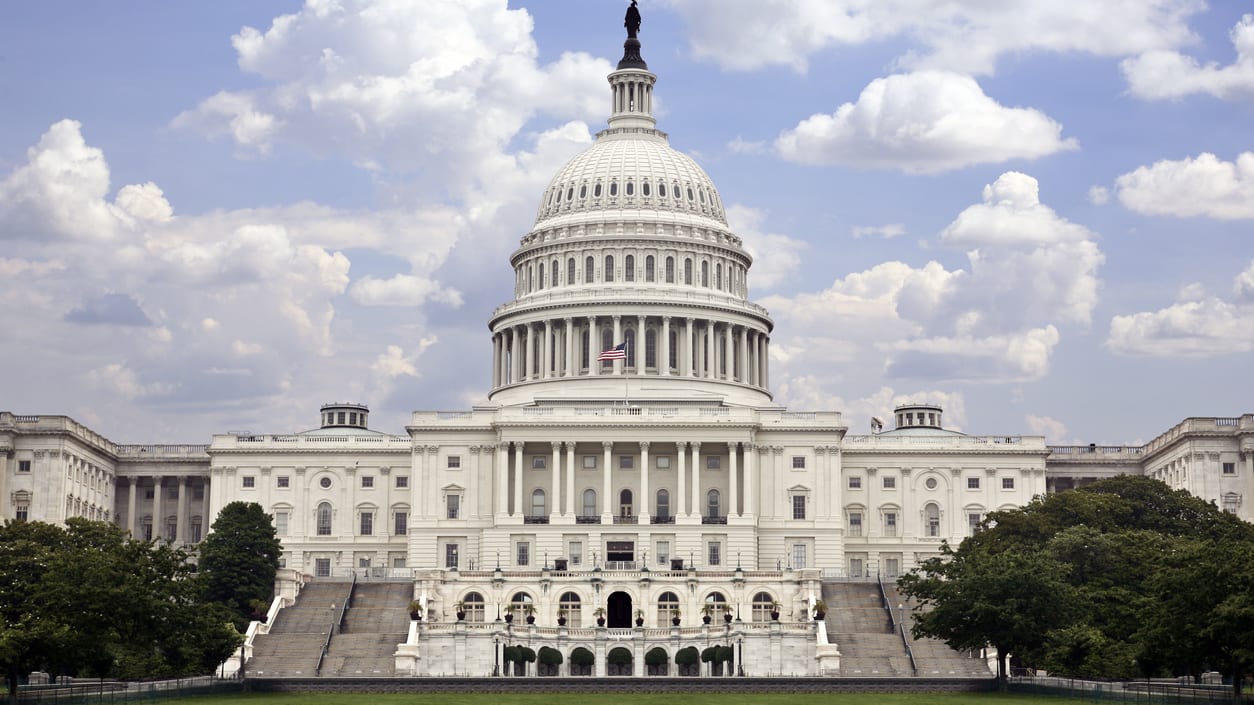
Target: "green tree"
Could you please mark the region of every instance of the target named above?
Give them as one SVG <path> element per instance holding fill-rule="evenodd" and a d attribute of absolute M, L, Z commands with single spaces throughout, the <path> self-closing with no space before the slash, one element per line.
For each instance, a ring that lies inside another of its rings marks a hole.
<path fill-rule="evenodd" d="M 260 600 L 268 604 L 271 600 L 282 549 L 270 516 L 256 503 L 233 502 L 223 507 L 211 528 L 211 532 L 200 545 L 199 571 L 204 600 L 224 605 L 231 610 L 236 627 L 243 631 L 251 619 L 253 600 Z"/>

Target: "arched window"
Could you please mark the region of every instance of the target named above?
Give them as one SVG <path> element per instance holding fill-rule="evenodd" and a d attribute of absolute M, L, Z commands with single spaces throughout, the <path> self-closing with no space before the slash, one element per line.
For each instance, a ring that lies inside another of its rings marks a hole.
<path fill-rule="evenodd" d="M 693 263 L 691 258 L 685 258 L 684 263 L 684 285 L 693 285 Z"/>
<path fill-rule="evenodd" d="M 594 187 L 593 196 L 596 198 L 600 198 L 602 191 L 602 185 L 598 182 Z"/>
<path fill-rule="evenodd" d="M 678 351 L 678 332 L 672 329 L 669 333 L 669 337 L 668 362 L 670 369 L 677 369 Z"/>
<path fill-rule="evenodd" d="M 545 284 L 545 267 L 544 263 L 539 263 L 538 268 L 537 289 L 543 289 Z"/>
<path fill-rule="evenodd" d="M 531 496 L 531 510 L 530 515 L 533 517 L 541 517 L 546 515 L 546 497 L 545 492 L 541 489 L 535 489 Z"/>
<path fill-rule="evenodd" d="M 659 489 L 656 493 L 656 502 L 655 515 L 660 519 L 666 519 L 670 517 L 669 502 L 669 492 L 665 489 Z"/>
<path fill-rule="evenodd" d="M 665 198 L 667 194 L 666 190 L 666 186 L 664 182 L 659 182 L 658 187 L 658 193 L 660 198 Z"/>
<path fill-rule="evenodd" d="M 554 259 L 551 264 L 550 282 L 550 286 L 554 287 L 558 286 L 559 280 L 559 264 L 558 260 Z"/>
<path fill-rule="evenodd" d="M 481 623 L 485 621 L 485 601 L 482 595 L 477 592 L 471 592 L 462 597 L 462 609 L 466 614 L 466 621 L 471 622 L 477 622 Z"/>
<path fill-rule="evenodd" d="M 587 256 L 585 260 L 584 273 L 584 283 L 593 283 L 594 281 L 595 270 L 594 259 L 592 256 Z"/>
<path fill-rule="evenodd" d="M 582 619 L 581 599 L 575 592 L 567 591 L 560 596 L 559 603 L 559 616 L 565 616 L 567 619 L 567 626 L 574 628 L 581 627 Z"/>
<path fill-rule="evenodd" d="M 576 283 L 576 266 L 575 259 L 572 257 L 568 259 L 567 265 L 566 284 L 568 285 L 572 285 Z"/>
<path fill-rule="evenodd" d="M 618 191 L 617 183 L 616 181 L 611 183 L 609 189 L 609 195 L 612 197 L 617 195 Z"/>
<path fill-rule="evenodd" d="M 597 506 L 597 500 L 596 491 L 592 489 L 586 489 L 582 495 L 582 507 L 581 516 L 588 517 L 592 517 L 598 515 Z"/>
<path fill-rule="evenodd" d="M 633 509 L 633 495 L 631 489 L 623 489 L 620 493 L 620 517 L 630 517 L 634 516 Z"/>
<path fill-rule="evenodd" d="M 634 195 L 634 182 L 629 180 L 626 185 L 626 196 L 630 196 Z"/>
<path fill-rule="evenodd" d="M 715 268 L 715 288 L 721 290 L 722 290 L 723 286 L 722 273 L 722 268 L 721 263 L 716 263 Z"/>
<path fill-rule="evenodd" d="M 613 340 L 612 334 L 612 330 L 608 328 L 604 328 L 602 331 L 602 339 L 601 350 L 608 350 L 616 344 Z M 613 361 L 609 360 L 604 360 L 600 363 L 603 369 L 611 369 L 613 366 Z"/>
<path fill-rule="evenodd" d="M 317 511 L 317 535 L 322 536 L 329 536 L 332 532 L 332 508 L 330 503 L 325 502 L 318 504 Z"/>
<path fill-rule="evenodd" d="M 703 287 L 709 287 L 709 261 L 702 261 L 701 266 L 701 276 L 700 285 Z"/>
<path fill-rule="evenodd" d="M 707 494 L 707 517 L 714 518 L 722 517 L 721 511 L 720 492 L 716 489 L 710 489 Z"/>
<path fill-rule="evenodd" d="M 534 600 L 528 593 L 520 591 L 514 594 L 510 600 L 510 608 L 514 613 L 525 616 L 528 606 L 534 606 Z"/>
<path fill-rule="evenodd" d="M 924 509 L 925 516 L 926 536 L 931 537 L 940 537 L 940 512 L 938 504 L 932 503 L 928 503 Z"/>
<path fill-rule="evenodd" d="M 589 331 L 586 329 L 582 332 L 580 353 L 581 357 L 581 369 L 589 369 Z"/>
<path fill-rule="evenodd" d="M 711 593 L 704 599 L 703 613 L 715 617 L 729 610 L 729 606 L 725 596 L 720 592 L 716 591 Z"/>
<path fill-rule="evenodd" d="M 675 592 L 666 591 L 659 595 L 657 603 L 657 624 L 660 626 L 668 624 L 679 608 L 679 599 Z"/>
<path fill-rule="evenodd" d="M 754 595 L 752 605 L 752 622 L 766 622 L 770 621 L 770 614 L 773 610 L 775 601 L 772 595 L 766 592 L 759 592 Z"/>
<path fill-rule="evenodd" d="M 529 293 L 533 290 L 532 286 L 534 270 L 533 266 L 529 264 L 527 268 L 525 287 L 525 291 Z"/>
<path fill-rule="evenodd" d="M 626 344 L 626 358 L 624 362 L 624 368 L 634 368 L 636 364 L 635 344 L 636 342 L 636 332 L 634 328 L 627 328 L 624 332 L 624 341 Z"/>
<path fill-rule="evenodd" d="M 650 195 L 651 191 L 650 192 L 651 187 L 649 182 L 646 181 L 642 183 L 642 195 L 646 197 Z"/>
<path fill-rule="evenodd" d="M 635 280 L 635 260 L 633 255 L 626 255 L 624 261 L 624 281 L 631 282 Z"/>
<path fill-rule="evenodd" d="M 675 261 L 673 256 L 668 256 L 665 261 L 665 283 L 675 283 Z"/>
<path fill-rule="evenodd" d="M 656 353 L 657 341 L 657 335 L 655 330 L 649 328 L 645 335 L 645 351 L 646 357 L 645 364 L 646 368 L 657 368 L 657 357 Z"/>
<path fill-rule="evenodd" d="M 605 255 L 605 264 L 603 276 L 603 280 L 606 282 L 614 282 L 614 259 L 613 255 Z"/>
<path fill-rule="evenodd" d="M 647 255 L 645 261 L 645 282 L 653 282 L 655 279 L 655 261 L 653 255 Z"/>

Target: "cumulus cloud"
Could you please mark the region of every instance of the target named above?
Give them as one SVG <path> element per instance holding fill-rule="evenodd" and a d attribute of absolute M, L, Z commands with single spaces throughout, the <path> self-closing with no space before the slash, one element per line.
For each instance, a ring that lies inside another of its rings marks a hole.
<path fill-rule="evenodd" d="M 968 207 L 940 234 L 943 243 L 961 247 L 977 247 L 995 245 L 1036 245 L 1086 241 L 1094 234 L 1084 227 L 1065 220 L 1039 201 L 1039 184 L 1035 178 L 1019 172 L 1005 172 L 992 184 L 986 185 L 983 191 L 983 203 Z"/>
<path fill-rule="evenodd" d="M 446 288 L 436 281 L 408 275 L 399 274 L 387 279 L 380 279 L 368 276 L 356 281 L 349 292 L 352 299 L 359 304 L 367 306 L 420 306 L 429 301 L 433 301 L 460 308 L 463 296 L 456 289 Z"/>
<path fill-rule="evenodd" d="M 903 224 L 897 223 L 880 226 L 854 226 L 851 231 L 851 236 L 856 239 L 864 237 L 878 237 L 884 239 L 890 239 L 905 234 L 906 230 Z"/>
<path fill-rule="evenodd" d="M 80 306 L 68 312 L 63 319 L 68 322 L 89 325 L 112 325 L 146 327 L 154 325 L 135 298 L 125 294 L 109 293 L 86 301 Z"/>
<path fill-rule="evenodd" d="M 996 163 L 1014 159 L 1033 159 L 1077 147 L 1074 138 L 1061 138 L 1062 126 L 1036 109 L 1004 107 L 985 94 L 974 78 L 949 72 L 923 71 L 877 79 L 864 88 L 856 103 L 844 103 L 833 114 L 815 114 L 778 136 L 774 147 L 783 158 L 800 163 L 898 169 L 912 173 L 942 172 L 975 164 Z"/>
<path fill-rule="evenodd" d="M 1143 214 L 1185 217 L 1200 216 L 1231 220 L 1254 218 L 1254 152 L 1242 152 L 1233 163 L 1222 161 L 1214 154 L 1206 153 L 1180 160 L 1163 160 L 1122 175 L 1115 180 L 1119 201 L 1129 209 Z"/>
<path fill-rule="evenodd" d="M 767 215 L 764 211 L 735 203 L 726 210 L 729 226 L 742 238 L 746 249 L 754 259 L 750 278 L 751 286 L 760 289 L 770 289 L 788 280 L 800 266 L 801 254 L 807 246 L 805 242 L 777 233 L 763 232 L 763 224 Z"/>
<path fill-rule="evenodd" d="M 1113 316 L 1105 346 L 1116 354 L 1135 356 L 1180 357 L 1209 357 L 1254 351 L 1254 259 L 1247 268 L 1235 277 L 1231 301 L 1212 296 L 1200 298 L 1193 296 L 1160 310 Z"/>
<path fill-rule="evenodd" d="M 1128 82 L 1130 92 L 1137 97 L 1149 100 L 1176 99 L 1201 92 L 1223 100 L 1254 96 L 1254 14 L 1245 14 L 1231 30 L 1230 35 L 1236 54 L 1235 60 L 1227 66 L 1221 66 L 1215 61 L 1204 65 L 1194 58 L 1175 51 L 1164 49 L 1149 51 L 1121 62 L 1121 69 Z"/>
<path fill-rule="evenodd" d="M 1034 435 L 1044 436 L 1049 443 L 1060 443 L 1066 436 L 1067 430 L 1064 423 L 1048 416 L 1040 416 L 1029 413 L 1025 418 L 1026 424 Z"/>
<path fill-rule="evenodd" d="M 1104 205 L 1109 202 L 1110 193 L 1108 188 L 1100 185 L 1094 185 L 1088 190 L 1087 195 L 1089 202 L 1095 205 Z"/>
<path fill-rule="evenodd" d="M 88 379 L 91 384 L 109 393 L 118 395 L 126 399 L 132 399 L 157 395 L 168 393 L 171 389 L 169 385 L 158 382 L 145 383 L 141 381 L 138 374 L 124 363 L 112 363 L 93 370 L 88 373 Z"/>
<path fill-rule="evenodd" d="M 912 48 L 895 61 L 905 67 L 941 68 L 971 73 L 992 73 L 1002 55 L 1030 52 L 1084 53 L 1097 56 L 1124 57 L 1160 49 L 1172 49 L 1194 40 L 1186 21 L 1206 6 L 1199 0 L 1155 0 L 1094 3 L 1036 2 L 1029 0 L 1011 0 L 999 3 L 953 3 L 942 0 L 880 0 L 868 3 L 856 0 L 669 0 L 686 20 L 694 53 L 726 68 L 744 70 L 780 64 L 804 72 L 812 55 L 825 49 L 895 39 L 910 40 Z"/>

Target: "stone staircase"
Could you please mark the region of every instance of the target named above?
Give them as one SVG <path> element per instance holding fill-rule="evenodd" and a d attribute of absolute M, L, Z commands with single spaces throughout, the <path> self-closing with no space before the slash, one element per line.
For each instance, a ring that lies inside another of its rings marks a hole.
<path fill-rule="evenodd" d="M 942 641 L 930 638 L 916 639 L 909 634 L 910 617 L 912 609 L 917 602 L 906 598 L 897 591 L 895 585 L 886 584 L 885 588 L 891 603 L 904 605 L 905 618 L 907 622 L 907 637 L 911 646 L 917 668 L 917 675 L 924 677 L 989 677 L 993 675 L 984 659 L 969 656 L 950 647 Z"/>
<path fill-rule="evenodd" d="M 841 677 L 909 677 L 915 675 L 899 635 L 893 628 L 889 612 L 884 608 L 878 584 L 871 582 L 827 582 L 822 585 L 823 599 L 828 607 L 825 623 L 829 642 L 837 645 L 841 651 L 840 672 Z"/>
<path fill-rule="evenodd" d="M 411 583 L 359 583 L 356 586 L 350 607 L 345 616 L 344 629 L 332 638 L 329 651 L 323 663 L 322 675 L 344 677 L 395 677 L 395 653 L 397 645 L 407 639 L 410 621 L 407 607 L 412 597 L 413 588 Z"/>
<path fill-rule="evenodd" d="M 313 677 L 329 630 L 338 616 L 340 608 L 349 588 L 349 583 L 325 582 L 305 584 L 294 604 L 281 610 L 268 633 L 255 638 L 252 657 L 245 666 L 246 677 Z"/>

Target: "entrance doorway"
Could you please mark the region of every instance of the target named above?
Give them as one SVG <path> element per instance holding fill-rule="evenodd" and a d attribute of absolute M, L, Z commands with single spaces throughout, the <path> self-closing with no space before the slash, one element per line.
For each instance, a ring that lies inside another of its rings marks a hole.
<path fill-rule="evenodd" d="M 636 568 L 634 561 L 634 541 L 606 541 L 606 568 L 612 570 L 632 570 Z"/>
<path fill-rule="evenodd" d="M 608 596 L 606 607 L 607 627 L 612 628 L 631 628 L 633 613 L 631 596 L 625 592 L 615 591 Z"/>

